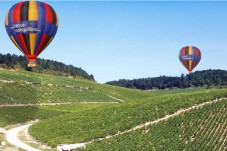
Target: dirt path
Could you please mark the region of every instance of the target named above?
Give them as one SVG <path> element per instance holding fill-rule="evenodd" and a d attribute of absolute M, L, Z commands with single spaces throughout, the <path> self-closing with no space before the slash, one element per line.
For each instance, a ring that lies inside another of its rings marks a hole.
<path fill-rule="evenodd" d="M 100 141 L 106 139 L 107 139 L 120 135 L 134 131 L 138 129 L 140 129 L 150 125 L 155 124 L 161 121 L 166 120 L 172 117 L 174 117 L 182 113 L 195 109 L 205 106 L 205 105 L 214 103 L 222 100 L 227 99 L 227 98 L 221 98 L 219 99 L 211 100 L 203 103 L 192 106 L 188 108 L 182 109 L 181 109 L 177 111 L 173 114 L 164 116 L 164 117 L 157 119 L 153 121 L 147 122 L 136 126 L 128 130 L 127 130 L 120 132 L 120 131 L 117 133 L 113 135 L 109 135 L 105 137 L 101 138 L 94 139 L 90 141 L 86 142 L 85 141 L 85 145 L 91 144 L 92 143 L 96 141 Z"/>
<path fill-rule="evenodd" d="M 122 102 L 124 102 L 124 100 L 119 99 L 112 96 L 106 95 L 109 97 L 117 101 L 115 102 L 68 102 L 56 103 L 58 102 L 54 103 L 55 102 L 51 103 L 36 103 L 20 104 L 0 104 L 0 107 L 13 107 L 28 106 L 48 106 L 61 105 L 76 104 L 110 104 L 108 103 L 112 104 Z"/>
<path fill-rule="evenodd" d="M 118 98 L 108 95 L 107 96 L 109 97 L 120 102 L 124 102 L 124 100 Z"/>
<path fill-rule="evenodd" d="M 41 151 L 41 150 L 34 148 L 24 143 L 20 140 L 18 138 L 18 133 L 23 130 L 26 129 L 27 129 L 35 122 L 31 122 L 29 123 L 28 123 L 24 125 L 13 128 L 7 131 L 5 131 L 6 138 L 7 142 L 14 146 L 16 146 L 25 150 L 32 151 Z"/>
<path fill-rule="evenodd" d="M 109 104 L 119 103 L 117 102 L 66 102 L 64 103 L 39 103 L 35 104 L 37 103 L 31 104 L 33 103 L 25 104 L 1 104 L 0 107 L 13 107 L 28 106 L 49 106 L 60 105 L 75 104 L 106 104 L 111 103 Z"/>

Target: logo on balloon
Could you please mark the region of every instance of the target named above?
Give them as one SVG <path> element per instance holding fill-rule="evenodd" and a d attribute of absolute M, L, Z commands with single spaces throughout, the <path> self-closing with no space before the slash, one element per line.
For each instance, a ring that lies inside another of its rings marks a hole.
<path fill-rule="evenodd" d="M 193 57 L 189 55 L 184 55 L 186 56 L 181 56 L 182 59 L 187 60 L 192 60 L 193 58 Z"/>
<path fill-rule="evenodd" d="M 42 30 L 37 29 L 39 28 L 33 27 L 30 25 L 29 27 L 29 23 L 25 24 L 27 23 L 16 23 L 18 24 L 13 24 L 13 26 L 9 28 L 12 30 L 13 30 L 15 31 L 13 32 L 26 34 L 31 33 L 37 33 L 41 31 Z"/>

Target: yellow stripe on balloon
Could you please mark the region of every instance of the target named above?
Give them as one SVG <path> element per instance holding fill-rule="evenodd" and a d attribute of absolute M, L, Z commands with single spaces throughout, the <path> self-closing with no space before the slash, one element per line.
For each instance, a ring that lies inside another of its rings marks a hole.
<path fill-rule="evenodd" d="M 31 55 L 35 54 L 34 53 L 35 46 L 36 40 L 36 34 L 32 33 L 33 34 L 29 34 L 30 44 Z"/>
<path fill-rule="evenodd" d="M 24 52 L 23 51 L 15 40 L 13 36 L 10 36 L 10 38 L 12 41 L 20 51 L 24 54 Z"/>
<path fill-rule="evenodd" d="M 8 10 L 5 20 L 5 24 L 7 27 L 8 23 L 8 18 L 9 12 Z"/>
<path fill-rule="evenodd" d="M 28 18 L 29 21 L 38 21 L 38 7 L 36 2 L 34 1 L 30 1 L 29 5 Z M 36 40 L 36 34 L 32 33 L 30 35 L 29 33 L 30 45 L 31 55 L 35 54 L 34 53 L 35 46 Z"/>
<path fill-rule="evenodd" d="M 59 23 L 58 20 L 58 16 L 56 12 L 56 25 L 57 27 Z"/>
<path fill-rule="evenodd" d="M 192 60 L 189 60 L 189 69 L 192 69 Z"/>
<path fill-rule="evenodd" d="M 37 3 L 35 1 L 31 1 L 29 4 L 28 19 L 30 21 L 38 21 L 38 10 Z"/>
<path fill-rule="evenodd" d="M 192 55 L 193 51 L 193 50 L 192 46 L 189 46 L 189 55 Z"/>

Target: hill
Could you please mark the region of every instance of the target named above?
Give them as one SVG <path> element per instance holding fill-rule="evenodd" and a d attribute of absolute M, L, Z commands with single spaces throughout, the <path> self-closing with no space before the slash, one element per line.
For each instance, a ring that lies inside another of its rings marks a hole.
<path fill-rule="evenodd" d="M 39 103 L 55 103 L 70 102 L 74 103 L 81 102 L 110 102 L 117 101 L 110 97 L 108 97 L 112 94 L 107 91 L 105 86 L 89 80 L 72 78 L 63 76 L 55 76 L 47 74 L 42 74 L 34 72 L 30 72 L 21 70 L 9 70 L 0 68 L 0 104 L 14 104 L 14 103 L 18 104 Z"/>
<path fill-rule="evenodd" d="M 215 88 L 211 89 L 200 88 L 179 90 L 170 90 L 153 92 L 130 89 L 97 83 L 89 80 L 64 77 L 43 74 L 25 71 L 0 69 L 0 127 L 4 127 L 8 125 L 25 122 L 31 120 L 39 119 L 40 121 L 29 128 L 30 134 L 43 143 L 54 147 L 58 144 L 87 142 L 87 146 L 85 150 L 147 150 L 147 148 L 155 150 L 172 149 L 180 147 L 187 149 L 193 145 L 200 150 L 207 150 L 205 144 L 199 145 L 200 143 L 209 139 L 210 137 L 196 139 L 193 134 L 198 135 L 203 124 L 201 132 L 212 131 L 214 138 L 211 138 L 211 142 L 209 148 L 214 149 L 218 140 L 218 148 L 223 148 L 223 141 L 226 138 L 212 129 L 217 128 L 221 130 L 227 123 L 222 121 L 226 116 L 225 108 L 227 93 L 227 88 L 219 89 Z M 186 110 L 177 116 L 173 116 L 165 121 L 161 121 L 154 125 L 145 125 L 144 123 L 156 121 L 169 115 L 173 115 L 181 110 Z M 188 109 L 189 108 L 215 99 L 221 99 L 204 107 Z M 188 139 L 188 146 L 183 143 Z M 142 127 L 134 130 L 138 125 Z M 195 141 L 189 142 L 192 137 Z M 193 125 L 193 129 L 188 128 Z M 215 117 L 221 117 L 216 120 Z M 55 104 L 56 102 L 61 104 Z"/>
<path fill-rule="evenodd" d="M 90 80 L 95 80 L 93 75 L 92 74 L 90 75 L 85 71 L 83 69 L 75 67 L 71 65 L 66 65 L 63 63 L 51 60 L 45 59 L 41 59 L 37 58 L 37 64 L 38 64 L 36 68 L 31 68 L 27 67 L 28 62 L 26 58 L 23 56 L 19 56 L 15 55 L 7 54 L 6 55 L 0 54 L 0 67 L 13 69 L 17 68 L 22 69 L 29 71 L 41 73 L 45 73 L 55 75 L 67 76 L 80 77 Z"/>
<path fill-rule="evenodd" d="M 227 124 L 226 119 L 227 114 L 226 109 L 227 100 L 219 102 L 205 106 L 201 108 L 187 112 L 181 114 L 168 120 L 164 120 L 156 124 L 150 125 L 134 131 L 127 133 L 108 139 L 102 141 L 98 141 L 92 144 L 87 146 L 84 150 L 92 151 L 97 150 L 138 150 L 142 151 L 153 150 L 170 150 L 174 151 L 187 150 L 196 150 L 205 151 L 218 150 L 222 151 L 226 150 L 226 137 L 227 133 L 226 128 Z"/>
<path fill-rule="evenodd" d="M 124 87 L 128 88 L 132 88 L 145 90 L 158 89 L 179 88 L 200 87 L 207 86 L 207 88 L 211 87 L 212 86 L 226 87 L 227 83 L 227 71 L 223 70 L 206 70 L 202 71 L 198 71 L 185 75 L 182 74 L 181 77 L 173 77 L 163 76 L 151 78 L 145 78 L 130 80 L 123 79 L 116 81 L 111 81 L 106 83 L 106 84 Z"/>
<path fill-rule="evenodd" d="M 123 103 L 106 106 L 105 108 L 101 107 L 97 107 L 96 109 L 83 111 L 79 112 L 66 114 L 47 120 L 41 122 L 36 124 L 31 127 L 30 132 L 35 138 L 52 146 L 63 143 L 88 142 L 94 139 L 103 138 L 122 132 L 126 131 L 136 126 L 162 117 L 166 115 L 172 114 L 180 109 L 189 107 L 206 101 L 211 100 L 225 96 L 227 96 L 227 90 L 213 90 L 198 92 L 182 94 L 168 95 L 152 95 L 148 97 L 143 96 L 141 97 L 136 97 Z M 124 95 L 125 99 L 128 97 Z M 61 121 L 60 123 L 57 121 Z"/>

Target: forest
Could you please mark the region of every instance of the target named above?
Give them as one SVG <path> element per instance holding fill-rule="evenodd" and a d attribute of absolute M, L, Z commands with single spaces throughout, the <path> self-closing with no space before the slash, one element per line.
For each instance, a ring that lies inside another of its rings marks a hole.
<path fill-rule="evenodd" d="M 180 77 L 175 77 L 163 76 L 157 77 L 145 78 L 129 80 L 125 79 L 121 79 L 117 81 L 111 81 L 106 83 L 106 84 L 124 87 L 144 90 L 159 89 L 179 88 L 200 87 L 205 86 L 208 88 L 215 86 L 222 87 L 226 87 L 227 83 L 227 71 L 223 70 L 214 70 L 208 69 L 210 70 L 197 71 L 186 75 L 182 74 L 181 75 Z"/>
<path fill-rule="evenodd" d="M 33 72 L 44 73 L 50 74 L 63 76 L 82 77 L 82 78 L 90 80 L 95 81 L 94 76 L 91 74 L 90 76 L 87 72 L 80 68 L 72 66 L 73 65 L 67 65 L 61 62 L 59 62 L 47 59 L 41 59 L 37 58 L 36 62 L 38 67 L 34 68 L 27 67 L 28 61 L 25 56 L 18 56 L 14 54 L 12 55 L 8 53 L 9 54 L 4 54 L 6 55 L 0 53 L 0 67 L 4 68 L 13 69 L 22 69 Z"/>

